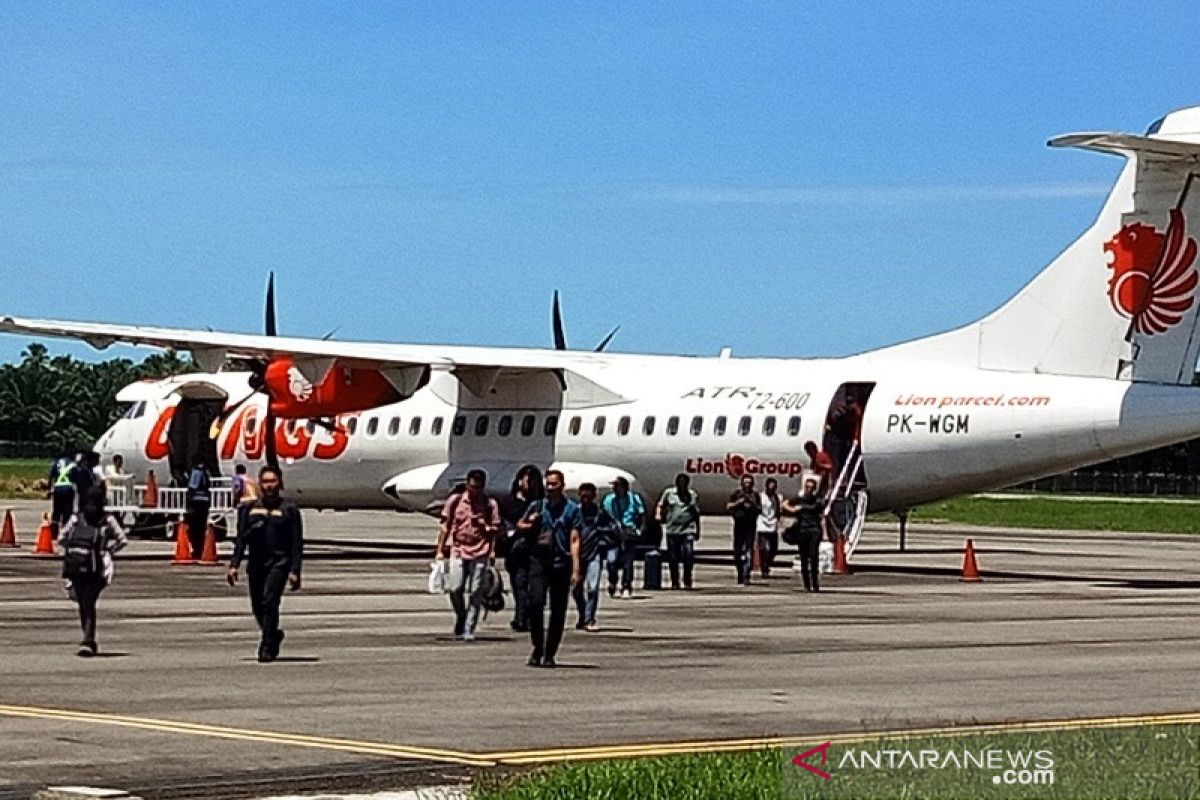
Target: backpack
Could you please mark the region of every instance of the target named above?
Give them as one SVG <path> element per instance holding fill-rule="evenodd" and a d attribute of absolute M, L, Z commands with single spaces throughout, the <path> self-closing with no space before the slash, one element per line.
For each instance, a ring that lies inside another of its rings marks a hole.
<path fill-rule="evenodd" d="M 489 564 L 483 571 L 479 585 L 475 590 L 475 596 L 479 598 L 482 606 L 488 613 L 497 613 L 505 609 L 504 590 L 504 584 L 499 570 L 493 565 Z"/>
<path fill-rule="evenodd" d="M 86 580 L 98 577 L 102 574 L 103 568 L 102 555 L 105 539 L 103 527 L 92 526 L 79 519 L 64 543 L 63 577 L 74 580 Z"/>

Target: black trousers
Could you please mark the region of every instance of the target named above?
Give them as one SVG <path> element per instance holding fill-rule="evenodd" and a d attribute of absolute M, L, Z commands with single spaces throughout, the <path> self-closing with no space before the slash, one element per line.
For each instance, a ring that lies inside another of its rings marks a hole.
<path fill-rule="evenodd" d="M 693 584 L 694 558 L 694 538 L 685 534 L 665 534 L 671 587 L 676 587 L 680 585 L 679 567 L 682 563 L 683 575 L 683 586 L 690 589 Z"/>
<path fill-rule="evenodd" d="M 752 565 L 752 549 L 756 540 L 756 529 L 754 519 L 741 524 L 735 522 L 733 532 L 733 558 L 739 583 L 749 583 Z"/>
<path fill-rule="evenodd" d="M 817 530 L 801 533 L 798 547 L 801 564 L 801 574 L 806 591 L 819 591 L 819 548 L 821 540 L 821 531 Z"/>
<path fill-rule="evenodd" d="M 96 639 L 97 603 L 100 595 L 106 585 L 102 577 L 97 576 L 89 579 L 77 579 L 72 581 L 79 609 L 83 643 L 95 645 Z"/>
<path fill-rule="evenodd" d="M 761 560 L 761 572 L 764 577 L 768 575 L 778 552 L 779 544 L 779 535 L 777 531 L 761 532 L 757 534 Z"/>
<path fill-rule="evenodd" d="M 69 520 L 74 511 L 75 491 L 73 487 L 55 488 L 52 492 L 52 505 L 51 520 L 58 530 Z"/>
<path fill-rule="evenodd" d="M 509 578 L 509 586 L 513 596 L 514 604 L 513 627 L 519 629 L 526 629 L 529 624 L 529 584 L 531 559 L 530 546 L 526 540 L 514 541 L 508 554 L 505 558 L 505 565 Z"/>
<path fill-rule="evenodd" d="M 203 552 L 203 547 L 208 521 L 210 502 L 193 502 L 189 507 L 186 517 L 186 521 L 188 528 L 188 537 L 191 548 L 193 560 L 199 560 Z"/>
<path fill-rule="evenodd" d="M 554 658 L 561 642 L 569 603 L 571 570 L 570 566 L 556 567 L 549 560 L 535 557 L 531 560 L 529 578 L 530 602 L 529 606 L 530 622 L 530 633 L 534 656 L 541 658 Z M 550 606 L 549 627 L 545 629 L 544 610 L 548 597 Z"/>
<path fill-rule="evenodd" d="M 283 593 L 289 574 L 289 566 L 272 564 L 260 565 L 248 564 L 247 572 L 251 605 L 254 616 L 262 632 L 262 642 L 268 645 L 273 644 L 278 635 L 279 625 L 279 610 Z"/>

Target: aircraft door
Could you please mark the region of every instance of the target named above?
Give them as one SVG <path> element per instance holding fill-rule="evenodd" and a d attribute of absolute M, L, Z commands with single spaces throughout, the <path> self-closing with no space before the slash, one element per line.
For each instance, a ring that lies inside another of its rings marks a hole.
<path fill-rule="evenodd" d="M 869 503 L 868 482 L 861 445 L 862 425 L 867 404 L 875 387 L 875 383 L 845 383 L 840 386 L 833 396 L 825 419 L 825 430 L 822 446 L 833 462 L 832 482 L 828 490 L 828 502 L 826 518 L 832 529 L 845 540 L 846 556 L 850 556 L 856 548 L 863 528 Z"/>
<path fill-rule="evenodd" d="M 218 476 L 220 467 L 217 451 L 217 441 L 210 436 L 210 427 L 224 407 L 224 400 L 181 398 L 171 422 L 168 434 L 170 471 L 176 485 L 184 485 L 191 469 L 199 458 L 207 467 L 211 476 Z"/>

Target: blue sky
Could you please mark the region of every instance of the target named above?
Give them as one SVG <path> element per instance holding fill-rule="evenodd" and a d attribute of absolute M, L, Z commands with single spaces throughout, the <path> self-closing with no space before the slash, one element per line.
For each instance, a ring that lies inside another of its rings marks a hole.
<path fill-rule="evenodd" d="M 280 328 L 288 334 L 396 341 L 547 346 L 551 291 L 561 289 L 571 345 L 590 346 L 615 323 L 624 326 L 612 349 L 626 351 L 806 355 L 849 353 L 953 327 L 982 315 L 1010 296 L 1091 222 L 1120 165 L 1116 158 L 1046 149 L 1049 136 L 1076 130 L 1141 130 L 1167 110 L 1200 102 L 1200 56 L 1191 4 L 1035 3 L 812 4 L 412 3 L 6 3 L 0 11 L 0 313 L 257 331 L 267 271 L 278 272 Z M 15 359 L 28 340 L 1 337 L 0 361 Z M 54 350 L 84 354 L 88 348 L 55 343 Z"/>

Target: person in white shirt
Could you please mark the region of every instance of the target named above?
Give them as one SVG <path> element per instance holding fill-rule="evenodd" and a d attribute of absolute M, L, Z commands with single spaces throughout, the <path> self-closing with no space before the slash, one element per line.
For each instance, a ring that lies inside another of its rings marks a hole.
<path fill-rule="evenodd" d="M 760 495 L 762 509 L 757 521 L 757 540 L 756 545 L 759 549 L 761 572 L 763 578 L 769 577 L 771 565 L 778 551 L 779 538 L 778 533 L 780 506 L 780 498 L 777 491 L 778 485 L 776 478 L 768 478 Z"/>

